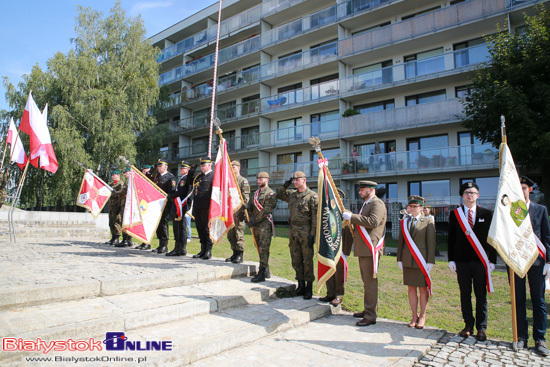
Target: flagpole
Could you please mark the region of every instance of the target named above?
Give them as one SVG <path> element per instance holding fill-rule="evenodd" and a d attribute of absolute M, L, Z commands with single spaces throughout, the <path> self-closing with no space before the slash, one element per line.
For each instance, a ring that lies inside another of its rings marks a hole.
<path fill-rule="evenodd" d="M 513 350 L 517 352 L 518 350 L 518 338 L 517 323 L 516 306 L 515 283 L 515 272 L 512 267 L 509 267 L 509 279 L 511 294 L 511 305 L 512 321 L 513 343 Z M 503 149 L 506 144 L 507 146 L 507 139 L 505 121 L 505 116 L 502 114 L 500 118 L 501 122 L 501 134 L 502 140 L 499 151 L 499 170 L 501 170 L 502 164 L 502 159 Z"/>
<path fill-rule="evenodd" d="M 2 157 L 2 159 L 0 163 L 0 171 L 3 167 L 3 163 L 4 163 L 5 156 L 7 149 L 8 143 L 7 138 L 6 136 L 6 141 L 4 151 Z"/>
<path fill-rule="evenodd" d="M 236 184 L 237 190 L 239 194 L 241 200 L 244 206 L 244 199 L 241 192 L 239 185 L 238 186 L 236 175 L 232 168 L 230 171 L 231 171 L 233 178 Z M 223 131 L 220 127 L 218 118 L 217 120 L 216 118 L 216 133 L 219 137 L 221 142 L 223 138 L 222 135 Z M 253 238 L 254 244 L 257 250 L 259 257 L 260 253 L 258 245 L 252 228 L 250 226 L 250 230 Z M 247 222 L 248 221 L 250 220 L 248 212 L 246 206 L 245 206 L 244 210 Z M 230 163 L 230 160 L 228 152 L 226 150 L 226 158 Z"/>
<path fill-rule="evenodd" d="M 209 143 L 208 146 L 208 158 L 211 158 L 211 152 L 214 121 L 215 101 L 216 96 L 217 76 L 218 63 L 219 45 L 221 25 L 222 0 L 219 0 L 218 20 L 217 29 L 217 34 L 215 52 L 214 69 L 212 85 L 212 95 L 210 117 Z"/>

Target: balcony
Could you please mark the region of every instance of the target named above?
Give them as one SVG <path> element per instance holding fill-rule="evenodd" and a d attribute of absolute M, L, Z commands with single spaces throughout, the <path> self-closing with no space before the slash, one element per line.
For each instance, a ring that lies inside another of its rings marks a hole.
<path fill-rule="evenodd" d="M 263 132 L 259 133 L 259 140 L 262 149 L 275 148 L 292 145 L 307 143 L 309 138 L 312 136 L 318 136 L 321 140 L 336 139 L 339 137 L 339 121 L 337 118 L 336 120 L 320 122 L 313 122 L 302 125 Z"/>
<path fill-rule="evenodd" d="M 164 62 L 174 57 L 182 54 L 194 48 L 217 38 L 217 25 L 213 25 L 207 29 L 197 33 L 192 36 L 177 43 L 161 51 L 158 60 L 159 63 Z M 243 28 L 260 20 L 261 5 L 258 5 L 223 21 L 220 26 L 220 38 L 230 33 Z"/>
<path fill-rule="evenodd" d="M 506 0 L 470 0 L 432 12 L 358 35 L 339 41 L 339 53 L 340 57 L 361 53 L 375 48 L 392 45 L 397 42 L 415 38 L 421 35 L 432 33 L 473 21 L 483 19 L 487 17 L 501 13 L 506 10 Z"/>
<path fill-rule="evenodd" d="M 262 18 L 289 8 L 295 5 L 305 2 L 307 0 L 264 0 L 262 3 Z"/>
<path fill-rule="evenodd" d="M 334 80 L 308 87 L 277 94 L 272 96 L 261 99 L 261 107 L 262 113 L 268 113 L 300 106 L 319 101 L 338 98 L 339 88 L 339 80 Z"/>

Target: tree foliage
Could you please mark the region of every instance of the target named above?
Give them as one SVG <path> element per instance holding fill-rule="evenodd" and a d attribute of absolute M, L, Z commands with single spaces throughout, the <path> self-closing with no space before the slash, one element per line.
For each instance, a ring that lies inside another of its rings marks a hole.
<path fill-rule="evenodd" d="M 70 39 L 75 47 L 66 54 L 57 53 L 46 62 L 47 70 L 43 72 L 37 64 L 16 88 L 4 77 L 6 97 L 12 111 L 1 111 L 1 117 L 7 120 L 9 115 L 19 120 L 23 114 L 29 90 L 41 110 L 47 102 L 49 106 L 48 123 L 60 169 L 54 175 L 30 168 L 22 195 L 22 203 L 36 205 L 37 197 L 43 187 L 44 198 L 43 203 L 48 205 L 74 203 L 84 171 L 74 162 L 77 160 L 93 170 L 99 169 L 99 175 L 107 179 L 112 168 L 120 168 L 123 164 L 117 157 L 124 156 L 134 163 L 137 153 L 136 144 L 139 135 L 146 136 L 156 124 L 155 117 L 148 112 L 158 104 L 159 93 L 158 78 L 157 50 L 145 40 L 145 29 L 140 18 L 127 18 L 119 0 L 105 18 L 101 12 L 78 6 L 79 13 L 75 20 L 75 38 Z M 158 141 L 149 139 L 147 149 L 153 152 Z M 21 133 L 25 147 L 27 138 Z"/>
<path fill-rule="evenodd" d="M 489 51 L 492 59 L 487 67 L 479 69 L 473 81 L 472 92 L 464 101 L 465 118 L 462 125 L 472 130 L 474 134 L 484 142 L 491 142 L 496 148 L 501 142 L 500 116 L 504 115 L 506 120 L 507 140 L 516 162 L 530 172 L 539 171 L 542 176 L 542 186 L 547 201 L 550 196 L 550 14 L 542 7 L 537 7 L 537 14 L 531 17 L 525 15 L 525 26 L 515 33 L 501 32 L 490 40 Z"/>

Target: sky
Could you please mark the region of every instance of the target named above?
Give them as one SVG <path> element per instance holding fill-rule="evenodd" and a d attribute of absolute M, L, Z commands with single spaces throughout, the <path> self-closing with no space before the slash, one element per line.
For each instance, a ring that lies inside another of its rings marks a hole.
<path fill-rule="evenodd" d="M 50 1 L 28 0 L 0 0 L 3 16 L 0 31 L 0 76 L 7 76 L 10 82 L 16 86 L 22 79 L 22 75 L 29 74 L 33 66 L 38 63 L 42 70 L 46 70 L 46 61 L 57 52 L 67 53 L 73 47 L 69 39 L 74 38 L 75 18 L 77 14 L 77 5 L 100 11 L 107 17 L 116 0 L 58 0 Z M 145 24 L 146 36 L 150 37 L 178 22 L 217 2 L 212 0 L 121 0 L 122 7 L 126 12 L 126 17 L 135 17 L 140 15 Z M 0 79 L 0 109 L 10 110 L 5 98 L 5 88 Z"/>

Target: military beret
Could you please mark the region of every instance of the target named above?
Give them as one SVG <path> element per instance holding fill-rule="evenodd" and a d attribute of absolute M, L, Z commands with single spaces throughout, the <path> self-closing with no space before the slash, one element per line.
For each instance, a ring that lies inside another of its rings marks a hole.
<path fill-rule="evenodd" d="M 231 162 L 232 167 L 233 166 L 236 166 L 241 167 L 241 165 L 239 161 L 235 160 Z"/>
<path fill-rule="evenodd" d="M 520 180 L 520 183 L 523 184 L 528 185 L 526 186 L 533 187 L 534 185 L 534 181 L 527 177 L 526 176 L 522 176 Z"/>
<path fill-rule="evenodd" d="M 423 206 L 425 205 L 425 200 L 423 197 L 416 195 L 412 195 L 408 197 L 408 204 L 419 204 Z"/>
<path fill-rule="evenodd" d="M 181 160 L 180 167 L 181 168 L 190 168 L 191 166 L 191 164 L 190 163 L 185 161 L 184 159 L 182 162 Z"/>
<path fill-rule="evenodd" d="M 211 159 L 207 158 L 201 158 L 200 161 L 200 165 L 206 164 L 208 163 L 212 163 Z"/>
<path fill-rule="evenodd" d="M 377 183 L 373 181 L 358 181 L 358 184 L 359 188 L 366 188 L 364 187 L 372 188 L 376 189 L 377 185 Z"/>
<path fill-rule="evenodd" d="M 144 164 L 143 169 L 149 169 L 153 167 L 150 165 L 145 165 Z"/>
<path fill-rule="evenodd" d="M 256 177 L 259 178 L 265 178 L 269 179 L 269 174 L 266 172 L 259 172 Z"/>
<path fill-rule="evenodd" d="M 472 182 L 467 182 L 462 184 L 459 191 L 459 195 L 461 196 L 463 195 L 465 190 L 472 188 L 475 188 L 479 193 L 479 188 L 476 183 Z"/>
<path fill-rule="evenodd" d="M 344 199 L 346 195 L 345 194 L 341 189 L 337 189 L 338 193 L 342 199 Z"/>
<path fill-rule="evenodd" d="M 296 171 L 293 175 L 294 180 L 295 179 L 300 178 L 305 178 L 306 176 L 304 172 L 300 171 Z"/>
<path fill-rule="evenodd" d="M 121 174 L 120 170 L 114 170 L 113 172 L 112 170 L 112 175 L 117 174 Z"/>
<path fill-rule="evenodd" d="M 161 159 L 159 159 L 158 162 L 158 164 L 160 164 L 163 165 L 161 164 L 167 165 L 169 164 L 165 161 Z"/>
<path fill-rule="evenodd" d="M 130 172 L 131 170 L 131 168 L 130 167 L 126 167 L 123 171 L 124 172 Z"/>

